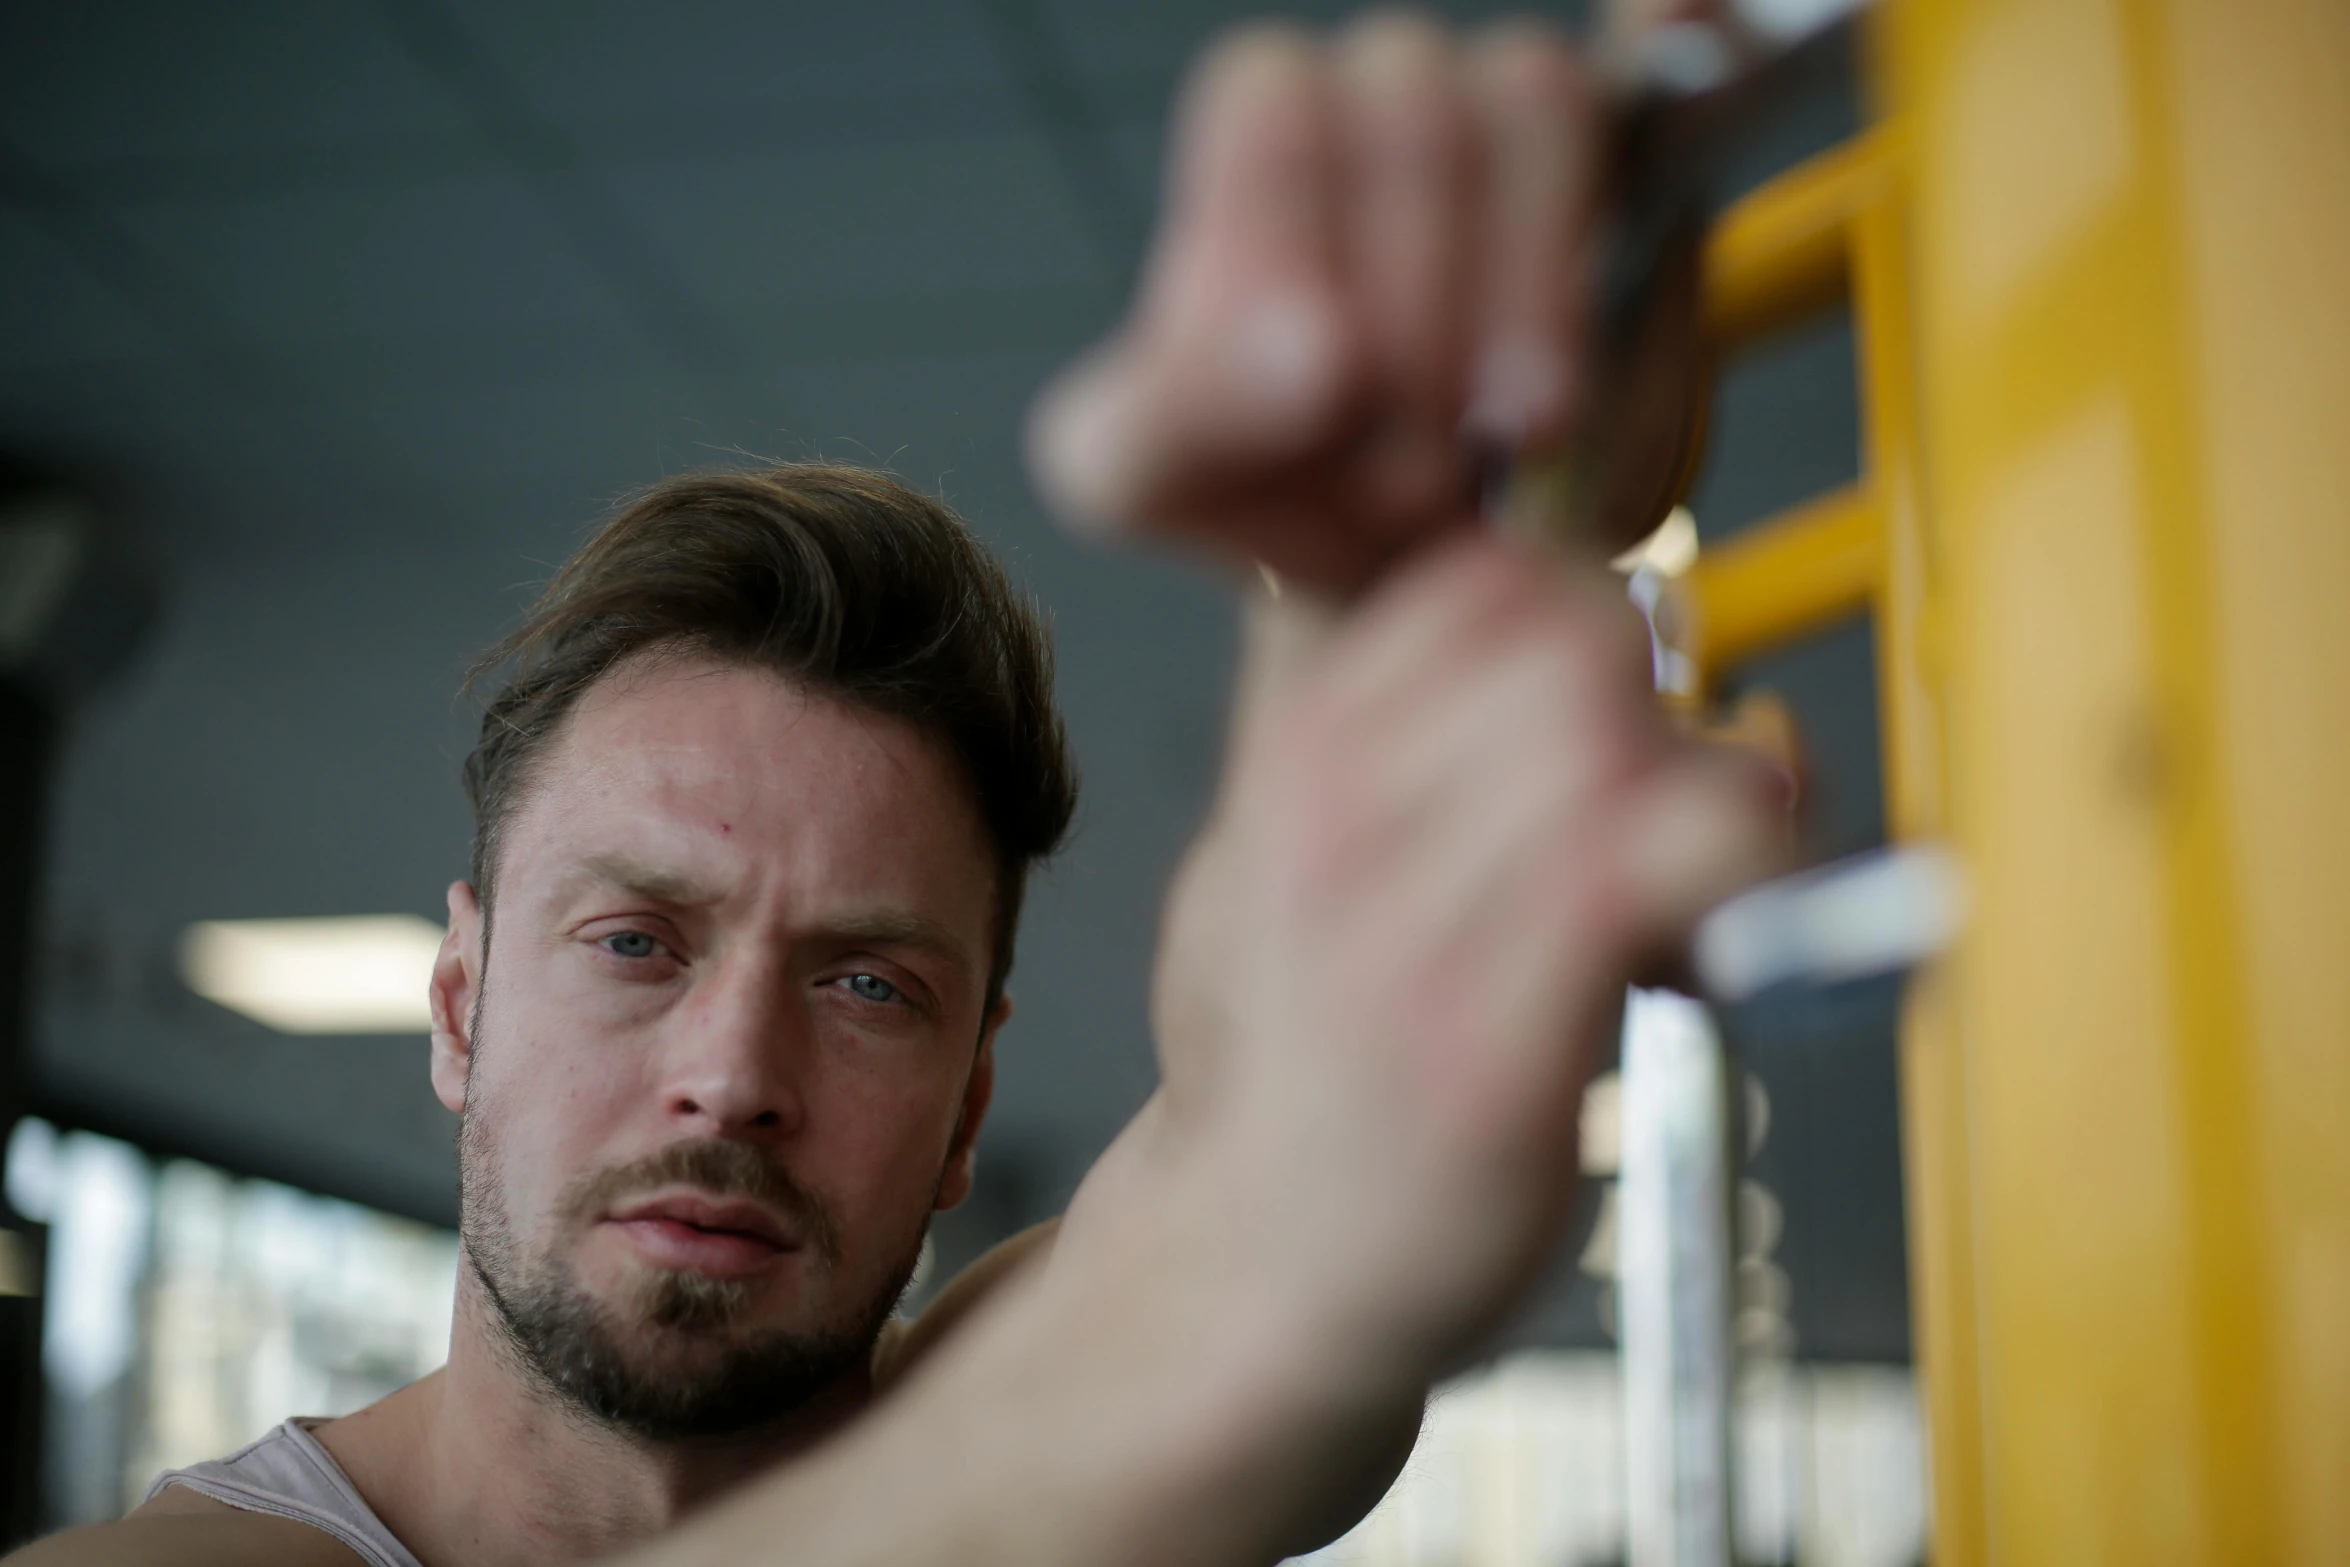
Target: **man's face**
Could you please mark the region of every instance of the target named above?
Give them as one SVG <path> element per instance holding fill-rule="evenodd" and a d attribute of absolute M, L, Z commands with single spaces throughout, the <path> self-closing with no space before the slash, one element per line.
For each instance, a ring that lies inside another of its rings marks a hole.
<path fill-rule="evenodd" d="M 960 1201 L 993 1075 L 988 1045 L 1005 1009 L 984 1017 L 995 869 L 966 787 L 938 744 L 906 724 L 808 694 L 779 675 L 680 656 L 636 661 L 596 684 L 546 750 L 503 836 L 486 962 L 471 889 L 452 889 L 452 933 L 436 976 L 435 1087 L 462 1115 L 466 1253 L 516 1345 L 555 1386 L 605 1418 L 650 1435 L 710 1434 L 772 1419 L 857 1367 L 909 1274 L 932 1209 Z"/>

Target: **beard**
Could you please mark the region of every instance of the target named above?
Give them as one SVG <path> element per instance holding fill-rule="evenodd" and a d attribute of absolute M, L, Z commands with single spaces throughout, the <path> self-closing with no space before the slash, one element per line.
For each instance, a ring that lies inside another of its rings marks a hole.
<path fill-rule="evenodd" d="M 563 1403 L 604 1425 L 648 1441 L 667 1442 L 738 1434 L 788 1415 L 863 1366 L 914 1271 L 924 1227 L 877 1285 L 830 1321 L 811 1327 L 747 1327 L 743 1321 L 756 1304 L 759 1283 L 662 1268 L 642 1269 L 616 1299 L 599 1298 L 580 1283 L 568 1260 L 553 1248 L 526 1257 L 499 1203 L 496 1151 L 479 1116 L 468 1115 L 460 1131 L 461 1241 L 468 1264 L 491 1304 L 503 1338 L 533 1379 Z M 569 1185 L 556 1205 L 554 1234 L 572 1234 L 626 1194 L 673 1183 L 756 1200 L 788 1216 L 804 1240 L 815 1284 L 836 1275 L 842 1251 L 838 1224 L 828 1207 L 760 1148 L 718 1138 L 676 1142 L 648 1159 L 585 1174 Z"/>

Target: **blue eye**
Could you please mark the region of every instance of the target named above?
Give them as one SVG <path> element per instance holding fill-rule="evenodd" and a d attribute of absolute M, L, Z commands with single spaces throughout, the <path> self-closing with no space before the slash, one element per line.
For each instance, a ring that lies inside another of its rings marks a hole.
<path fill-rule="evenodd" d="M 602 943 L 608 950 L 621 957 L 635 959 L 650 957 L 655 953 L 658 945 L 652 937 L 640 931 L 625 931 L 603 938 Z"/>
<path fill-rule="evenodd" d="M 859 973 L 849 976 L 847 983 L 852 993 L 863 999 L 879 1002 L 889 1002 L 898 1000 L 901 994 L 895 986 L 876 975 L 868 973 Z"/>

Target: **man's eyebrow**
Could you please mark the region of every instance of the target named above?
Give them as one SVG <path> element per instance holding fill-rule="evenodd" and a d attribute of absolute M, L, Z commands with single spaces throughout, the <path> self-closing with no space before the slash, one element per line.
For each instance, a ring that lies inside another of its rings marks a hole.
<path fill-rule="evenodd" d="M 602 853 L 580 860 L 568 881 L 596 881 L 638 896 L 673 905 L 695 905 L 718 901 L 718 890 L 690 874 L 620 853 Z"/>
<path fill-rule="evenodd" d="M 833 938 L 879 945 L 906 945 L 931 949 L 960 962 L 969 962 L 968 944 L 956 936 L 950 927 L 932 918 L 914 912 L 893 910 L 826 920 L 825 929 Z"/>
<path fill-rule="evenodd" d="M 690 873 L 611 851 L 580 860 L 568 879 L 574 883 L 592 881 L 658 902 L 686 907 L 717 902 L 722 894 Z M 912 910 L 886 909 L 825 919 L 823 931 L 834 940 L 885 946 L 910 946 L 935 951 L 964 965 L 972 961 L 968 944 L 946 923 Z"/>

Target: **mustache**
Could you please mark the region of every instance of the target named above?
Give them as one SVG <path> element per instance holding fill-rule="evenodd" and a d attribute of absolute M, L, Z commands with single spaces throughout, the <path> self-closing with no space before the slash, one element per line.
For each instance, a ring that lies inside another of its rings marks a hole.
<path fill-rule="evenodd" d="M 559 1205 L 560 1216 L 567 1222 L 590 1220 L 638 1191 L 669 1185 L 688 1185 L 718 1195 L 749 1199 L 780 1213 L 828 1265 L 839 1263 L 841 1249 L 840 1226 L 828 1203 L 797 1179 L 772 1155 L 749 1144 L 717 1138 L 698 1138 L 675 1142 L 646 1158 L 589 1172 L 573 1181 Z"/>

